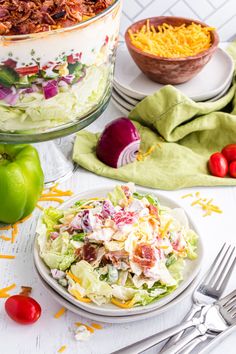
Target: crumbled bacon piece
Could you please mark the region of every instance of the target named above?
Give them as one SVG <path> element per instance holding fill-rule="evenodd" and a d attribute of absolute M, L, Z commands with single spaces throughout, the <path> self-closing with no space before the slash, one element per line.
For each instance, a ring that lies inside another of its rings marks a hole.
<path fill-rule="evenodd" d="M 139 244 L 136 248 L 134 252 L 133 261 L 143 267 L 151 268 L 155 263 L 156 258 L 155 255 L 155 251 L 152 247 L 151 245 L 142 243 L 144 244 Z"/>
<path fill-rule="evenodd" d="M 82 249 L 81 255 L 82 259 L 88 262 L 92 262 L 92 261 L 96 260 L 97 256 L 97 248 L 88 243 L 85 243 Z"/>
<path fill-rule="evenodd" d="M 58 28 L 71 26 L 83 20 L 83 15 L 90 16 L 94 16 L 108 7 L 112 4 L 113 0 L 34 0 L 30 1 L 18 0 L 0 0 L 0 35 L 12 35 L 34 33 L 47 31 Z"/>

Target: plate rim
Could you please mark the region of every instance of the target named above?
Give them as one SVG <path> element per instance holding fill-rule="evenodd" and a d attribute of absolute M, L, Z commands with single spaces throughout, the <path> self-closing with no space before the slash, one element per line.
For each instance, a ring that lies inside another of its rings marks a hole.
<path fill-rule="evenodd" d="M 75 299 L 66 289 L 59 285 L 57 281 L 51 277 L 49 269 L 42 259 L 39 254 L 39 248 L 37 240 L 38 236 L 36 231 L 34 243 L 33 255 L 36 268 L 39 272 L 45 281 L 63 297 L 75 305 L 89 312 L 100 314 L 104 316 L 115 316 L 132 315 L 138 313 L 148 312 L 162 306 L 166 303 L 170 302 L 174 297 L 179 295 L 190 284 L 200 271 L 204 253 L 204 249 L 202 240 L 198 229 L 195 223 L 184 208 L 176 201 L 155 190 L 151 192 L 161 199 L 164 199 L 164 205 L 172 205 L 172 208 L 182 208 L 186 214 L 190 225 L 197 234 L 199 238 L 198 241 L 198 258 L 195 260 L 196 264 L 191 276 L 180 286 L 173 292 L 159 300 L 153 302 L 145 306 L 142 306 L 129 309 L 122 309 L 114 307 L 114 309 L 101 307 L 95 305 L 85 304 Z M 111 186 L 108 187 L 104 186 L 103 187 L 91 189 L 88 191 L 81 192 L 68 199 L 57 208 L 60 209 L 66 208 L 80 198 L 82 198 L 89 194 L 106 194 L 115 188 Z M 149 189 L 137 186 L 136 190 L 142 192 L 150 192 Z M 39 217 L 36 228 L 41 224 L 41 217 Z"/>
<path fill-rule="evenodd" d="M 202 93 L 191 97 L 186 95 L 188 97 L 194 101 L 199 102 L 212 98 L 218 94 L 224 89 L 227 84 L 229 80 L 229 77 L 231 81 L 232 81 L 234 70 L 234 63 L 232 58 L 227 52 L 227 51 L 222 48 L 218 47 L 213 55 L 215 55 L 220 52 L 221 52 L 230 64 L 230 66 L 229 75 L 225 78 L 223 83 L 216 89 L 212 91 L 209 91 L 212 93 L 204 96 L 203 97 Z M 113 79 L 115 83 L 120 89 L 124 89 L 125 89 L 127 93 L 126 94 L 133 98 L 136 98 L 143 99 L 148 96 L 146 96 L 140 91 L 134 91 L 129 87 L 125 85 L 121 85 L 116 78 L 116 66 L 115 68 L 114 75 L 114 79 Z M 120 46 L 119 46 L 117 50 L 117 58 L 118 56 L 118 52 L 120 51 L 124 48 L 128 54 L 128 50 L 124 44 Z M 160 89 L 167 85 L 157 84 L 162 86 L 154 92 L 153 93 L 157 92 Z M 178 85 L 171 85 L 173 86 L 178 89 Z M 133 65 L 136 66 L 136 65 L 133 61 Z M 212 61 L 210 60 L 208 64 Z M 123 90 L 122 91 L 125 93 L 125 91 Z"/>

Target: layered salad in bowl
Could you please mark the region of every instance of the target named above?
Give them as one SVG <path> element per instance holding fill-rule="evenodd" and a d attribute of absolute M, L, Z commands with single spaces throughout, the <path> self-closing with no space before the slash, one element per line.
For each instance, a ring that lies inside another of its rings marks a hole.
<path fill-rule="evenodd" d="M 50 270 L 50 276 L 62 287 L 81 303 L 93 303 L 97 305 L 111 304 L 124 309 L 147 305 L 175 291 L 181 284 L 187 263 L 197 258 L 198 236 L 188 225 L 187 219 L 182 209 L 172 209 L 162 205 L 156 197 L 150 194 L 141 194 L 136 192 L 133 184 L 118 186 L 104 197 L 96 196 L 89 198 L 79 199 L 68 208 L 57 209 L 52 207 L 45 209 L 37 228 L 37 235 L 38 251 L 41 258 Z"/>
<path fill-rule="evenodd" d="M 83 118 L 90 112 L 98 108 L 109 90 L 113 72 L 114 59 L 118 36 L 120 12 L 120 0 L 98 0 L 94 1 L 82 0 L 45 1 L 41 0 L 28 1 L 10 0 L 0 2 L 0 131 L 16 133 L 41 132 L 75 122 Z"/>

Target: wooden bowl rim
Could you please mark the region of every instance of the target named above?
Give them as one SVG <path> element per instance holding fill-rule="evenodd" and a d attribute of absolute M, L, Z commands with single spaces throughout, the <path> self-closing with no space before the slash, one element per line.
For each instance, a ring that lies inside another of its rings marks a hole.
<path fill-rule="evenodd" d="M 178 58 L 170 58 L 158 56 L 144 52 L 132 44 L 129 34 L 129 30 L 132 30 L 132 28 L 138 26 L 140 29 L 148 20 L 153 23 L 161 21 L 161 23 L 166 22 L 168 25 L 168 20 L 172 20 L 175 19 L 181 21 L 185 23 L 189 22 L 199 24 L 203 27 L 210 27 L 206 23 L 196 20 L 188 18 L 171 16 L 159 16 L 155 17 L 152 17 L 140 20 L 134 23 L 127 28 L 125 34 L 125 38 L 126 44 L 128 48 L 143 56 L 151 59 L 155 59 L 159 61 L 172 62 L 180 62 L 199 59 L 210 54 L 214 52 L 219 43 L 219 38 L 218 34 L 215 29 L 212 33 L 212 44 L 209 48 L 204 51 L 193 56 L 182 57 Z"/>

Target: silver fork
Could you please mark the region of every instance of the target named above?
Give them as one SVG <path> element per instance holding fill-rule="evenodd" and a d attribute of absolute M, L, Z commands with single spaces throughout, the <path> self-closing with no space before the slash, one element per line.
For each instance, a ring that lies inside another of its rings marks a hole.
<path fill-rule="evenodd" d="M 203 335 L 208 334 L 215 333 L 215 335 L 222 333 L 227 330 L 231 326 L 236 325 L 236 290 L 235 290 L 220 300 L 216 301 L 213 305 L 204 307 L 201 312 L 207 312 L 203 314 L 204 320 L 199 323 L 194 329 L 193 331 L 182 338 L 176 343 L 162 353 L 169 354 L 173 354 L 182 353 L 183 344 L 184 345 L 188 343 L 193 339 Z"/>
<path fill-rule="evenodd" d="M 158 333 L 134 343 L 115 352 L 111 354 L 139 354 L 152 347 L 153 347 L 170 336 L 175 334 L 185 329 L 193 327 L 193 331 L 185 336 L 178 342 L 170 348 L 165 351 L 166 354 L 177 354 L 181 350 L 184 345 L 188 344 L 191 340 L 208 332 L 208 331 L 212 332 L 219 333 L 227 329 L 231 325 L 236 324 L 236 290 L 229 294 L 228 296 L 212 305 L 207 305 L 202 308 L 200 317 L 194 316 L 191 320 L 172 327 L 159 333 Z"/>
<path fill-rule="evenodd" d="M 187 315 L 184 317 L 183 321 L 188 321 L 193 318 L 194 315 L 201 310 L 203 306 L 212 304 L 214 301 L 219 299 L 223 293 L 226 287 L 231 275 L 236 262 L 235 248 L 230 245 L 228 247 L 225 242 L 224 244 L 214 260 L 206 274 L 203 277 L 196 288 L 192 296 L 193 303 L 191 308 Z M 160 352 L 161 353 L 171 346 L 178 342 L 183 335 L 184 330 L 177 335 L 170 338 L 163 347 Z"/>

